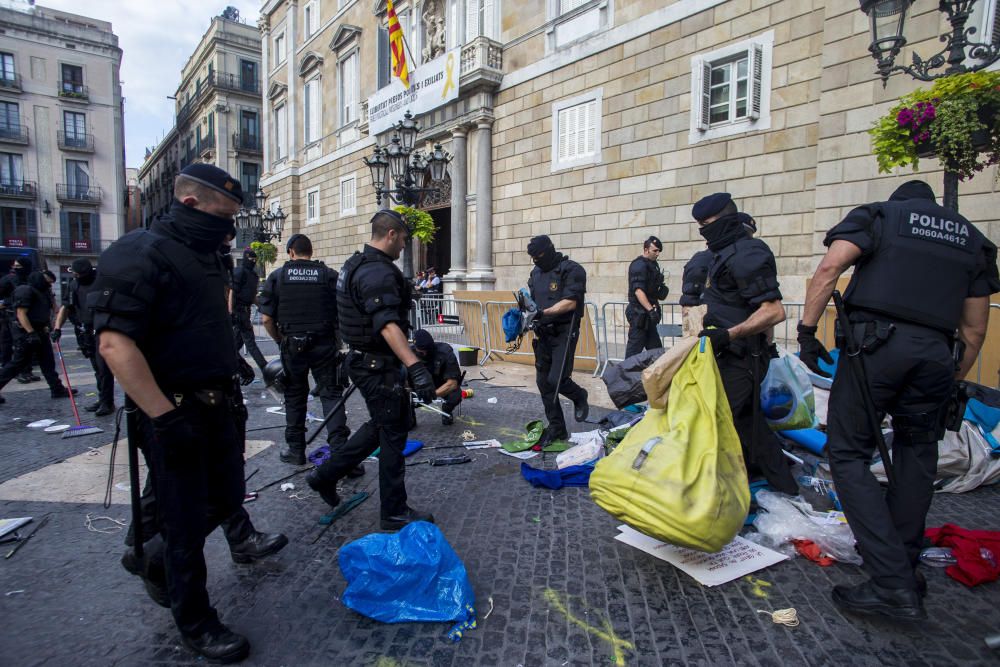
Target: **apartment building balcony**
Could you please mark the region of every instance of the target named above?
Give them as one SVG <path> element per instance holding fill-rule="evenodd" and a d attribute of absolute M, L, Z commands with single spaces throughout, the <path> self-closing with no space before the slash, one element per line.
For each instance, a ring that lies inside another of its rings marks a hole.
<path fill-rule="evenodd" d="M 483 88 L 494 91 L 501 83 L 503 71 L 503 45 L 487 37 L 479 36 L 464 45 L 461 50 L 460 67 L 460 89 L 463 95 L 468 91 L 478 88 Z"/>
<path fill-rule="evenodd" d="M 61 81 L 58 90 L 58 96 L 64 100 L 80 102 L 89 102 L 89 90 L 87 86 L 71 81 Z"/>
<path fill-rule="evenodd" d="M 72 204 L 100 205 L 102 198 L 101 189 L 98 187 L 61 183 L 56 185 L 56 201 Z"/>
<path fill-rule="evenodd" d="M 112 244 L 114 240 L 88 239 L 74 239 L 67 237 L 41 237 L 37 239 L 35 247 L 45 252 L 56 254 L 96 255 L 105 250 Z"/>
<path fill-rule="evenodd" d="M 0 73 L 0 90 L 7 92 L 22 92 L 22 86 L 21 75 L 17 73 Z"/>
<path fill-rule="evenodd" d="M 57 131 L 57 140 L 59 148 L 66 151 L 70 151 L 92 153 L 94 152 L 94 138 L 92 134 L 88 133 L 72 133 L 68 134 L 63 131 Z"/>
<path fill-rule="evenodd" d="M 258 154 L 262 154 L 262 140 L 259 134 L 237 132 L 232 135 L 232 140 L 234 149 L 240 152 Z"/>
<path fill-rule="evenodd" d="M 11 180 L 0 180 L 0 199 L 6 199 L 27 200 L 32 201 L 37 199 L 38 195 L 38 190 L 37 185 L 34 181 L 18 180 Z"/>
<path fill-rule="evenodd" d="M 222 72 L 213 72 L 209 79 L 209 84 L 223 90 L 239 92 L 245 93 L 249 95 L 258 96 L 261 94 L 260 79 L 244 77 L 240 75 Z"/>
<path fill-rule="evenodd" d="M 11 144 L 27 145 L 29 142 L 29 135 L 28 128 L 22 124 L 17 125 L 12 125 L 0 126 L 0 142 Z"/>
<path fill-rule="evenodd" d="M 196 153 L 198 157 L 210 157 L 215 153 L 216 145 L 214 133 L 202 138 L 198 143 Z"/>

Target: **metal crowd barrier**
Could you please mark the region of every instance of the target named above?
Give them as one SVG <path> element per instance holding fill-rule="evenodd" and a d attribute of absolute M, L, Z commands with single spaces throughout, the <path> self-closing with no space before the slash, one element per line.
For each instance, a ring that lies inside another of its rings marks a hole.
<path fill-rule="evenodd" d="M 621 362 L 625 357 L 629 327 L 625 313 L 629 302 L 613 301 L 602 304 L 598 327 L 602 357 L 597 375 L 602 375 L 608 364 Z M 680 335 L 681 315 L 680 303 L 675 302 L 664 302 L 660 304 L 663 313 L 660 324 L 661 334 L 666 330 L 666 335 L 660 336 L 664 347 L 670 347 Z"/>
<path fill-rule="evenodd" d="M 532 342 L 535 334 L 529 332 L 523 337 L 521 346 L 518 350 L 508 353 L 502 325 L 502 317 L 507 311 L 516 306 L 516 302 L 502 302 L 493 301 L 485 303 L 484 324 L 484 333 L 487 343 L 486 352 L 481 361 L 482 366 L 495 356 L 502 358 L 509 356 L 533 356 Z M 600 350 L 600 334 L 597 326 L 598 318 L 598 307 L 592 302 L 585 302 L 585 316 L 580 328 L 580 335 L 574 356 L 576 360 L 593 361 L 594 367 L 593 374 L 596 378 L 601 367 Z"/>
<path fill-rule="evenodd" d="M 415 318 L 414 329 L 426 329 L 436 341 L 478 348 L 484 350 L 488 349 L 488 341 L 485 326 L 486 319 L 483 306 L 479 301 L 469 300 L 457 300 L 453 298 L 435 295 L 425 295 L 415 302 L 411 311 L 411 317 Z"/>

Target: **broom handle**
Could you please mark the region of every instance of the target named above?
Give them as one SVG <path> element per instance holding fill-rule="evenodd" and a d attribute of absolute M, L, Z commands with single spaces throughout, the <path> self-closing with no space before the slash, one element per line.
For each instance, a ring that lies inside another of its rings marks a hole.
<path fill-rule="evenodd" d="M 76 422 L 78 427 L 82 425 L 74 398 L 72 386 L 70 382 L 68 372 L 64 360 L 63 354 L 61 350 L 61 346 L 59 342 L 55 340 L 54 344 L 59 357 L 61 367 L 66 381 L 68 392 Z"/>

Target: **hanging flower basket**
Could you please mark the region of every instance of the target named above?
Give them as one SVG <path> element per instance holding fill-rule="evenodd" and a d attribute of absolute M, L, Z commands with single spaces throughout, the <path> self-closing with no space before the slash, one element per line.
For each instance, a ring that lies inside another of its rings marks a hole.
<path fill-rule="evenodd" d="M 869 130 L 873 138 L 873 150 L 878 161 L 880 172 L 887 173 L 900 166 L 910 166 L 917 171 L 920 157 L 937 157 L 946 170 L 956 172 L 963 181 L 991 165 L 1000 163 L 1000 72 L 975 72 L 944 77 L 935 81 L 929 90 L 919 89 L 905 96 Z"/>

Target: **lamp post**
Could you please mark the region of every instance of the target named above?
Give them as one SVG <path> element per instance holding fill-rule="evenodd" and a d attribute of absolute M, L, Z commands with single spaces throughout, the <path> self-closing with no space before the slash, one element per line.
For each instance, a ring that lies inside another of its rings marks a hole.
<path fill-rule="evenodd" d="M 255 240 L 263 243 L 270 242 L 274 237 L 280 238 L 287 215 L 283 212 L 280 206 L 273 212 L 265 209 L 267 195 L 260 186 L 254 196 L 254 202 L 251 208 L 241 207 L 234 216 L 237 230 L 253 234 Z"/>
<path fill-rule="evenodd" d="M 387 205 L 391 202 L 412 207 L 418 207 L 426 195 L 440 189 L 433 184 L 444 180 L 447 174 L 447 166 L 453 157 L 435 143 L 434 149 L 425 155 L 422 151 L 414 149 L 415 140 L 420 130 L 420 124 L 406 110 L 403 120 L 396 123 L 392 136 L 385 146 L 375 146 L 371 158 L 363 158 L 370 170 L 377 203 L 381 208 L 384 197 Z M 408 247 L 403 257 L 403 272 L 408 279 L 413 277 L 412 249 Z M 391 178 L 394 187 L 387 187 L 387 176 Z"/>
<path fill-rule="evenodd" d="M 939 0 L 938 11 L 946 15 L 953 31 L 939 38 L 946 45 L 941 51 L 926 60 L 913 52 L 911 65 L 896 65 L 894 61 L 907 41 L 904 33 L 907 14 L 914 0 L 860 0 L 860 8 L 870 19 L 872 41 L 868 49 L 876 63 L 884 88 L 890 75 L 895 72 L 903 72 L 920 81 L 928 82 L 945 76 L 982 70 L 1000 59 L 1000 44 L 975 42 L 969 38 L 978 30 L 974 27 L 966 27 L 977 0 Z M 958 211 L 958 173 L 946 169 L 944 175 L 944 190 L 943 205 L 953 210 Z"/>

